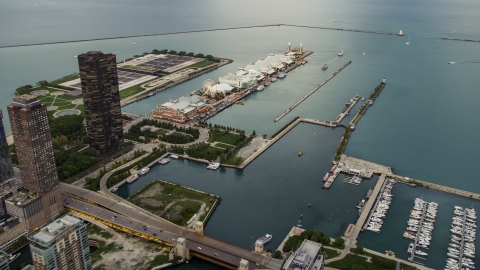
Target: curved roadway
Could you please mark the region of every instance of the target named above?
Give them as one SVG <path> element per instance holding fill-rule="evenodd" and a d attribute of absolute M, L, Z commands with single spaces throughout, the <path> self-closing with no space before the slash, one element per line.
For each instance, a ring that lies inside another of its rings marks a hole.
<path fill-rule="evenodd" d="M 145 233 L 155 233 L 166 239 L 171 237 L 173 242 L 180 235 L 187 239 L 187 246 L 193 254 L 197 253 L 208 256 L 231 265 L 238 266 L 241 258 L 247 259 L 250 263 L 250 269 L 257 269 L 256 264 L 260 262 L 261 265 L 271 269 L 281 269 L 282 261 L 265 257 L 239 247 L 205 236 L 194 233 L 148 212 L 115 195 L 115 200 L 102 195 L 98 193 L 73 186 L 65 183 L 61 183 L 61 188 L 63 192 L 80 197 L 97 204 L 103 207 L 94 206 L 85 201 L 79 202 L 78 200 L 69 203 L 68 207 L 87 213 L 91 215 L 95 215 L 105 220 L 111 220 L 115 212 L 121 215 L 117 217 L 113 223 L 138 231 L 143 229 L 140 225 L 150 226 Z M 164 231 L 160 235 L 160 230 Z M 213 254 L 218 253 L 218 257 Z M 126 223 L 131 221 L 132 223 Z"/>

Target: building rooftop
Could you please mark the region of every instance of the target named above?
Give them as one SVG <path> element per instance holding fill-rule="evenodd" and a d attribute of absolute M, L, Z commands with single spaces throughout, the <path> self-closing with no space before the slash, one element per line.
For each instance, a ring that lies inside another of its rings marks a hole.
<path fill-rule="evenodd" d="M 67 228 L 74 226 L 78 223 L 82 222 L 81 220 L 69 215 L 67 215 L 59 219 L 58 219 L 42 228 L 40 231 L 32 236 L 31 239 L 38 244 L 48 244 L 55 240 L 55 238 L 63 232 L 65 232 Z"/>
<path fill-rule="evenodd" d="M 21 206 L 29 204 L 33 200 L 37 199 L 37 195 L 35 192 L 26 190 L 22 188 L 22 189 L 17 192 L 19 193 L 14 194 L 11 196 L 6 198 L 5 201 L 16 205 L 21 207 Z"/>
<path fill-rule="evenodd" d="M 25 94 L 23 95 L 13 97 L 11 105 L 14 106 L 27 107 L 39 104 L 40 102 L 36 97 L 32 95 Z"/>
<path fill-rule="evenodd" d="M 304 240 L 302 244 L 296 252 L 295 256 L 286 269 L 292 270 L 297 269 L 301 269 L 303 270 L 308 269 L 312 269 L 312 267 L 316 261 L 316 257 L 321 248 L 321 244 L 308 240 Z"/>

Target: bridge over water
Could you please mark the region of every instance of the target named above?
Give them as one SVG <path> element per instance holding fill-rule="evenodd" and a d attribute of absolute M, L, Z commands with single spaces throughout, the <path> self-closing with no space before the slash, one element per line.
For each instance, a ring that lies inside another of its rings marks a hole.
<path fill-rule="evenodd" d="M 239 269 L 240 262 L 243 258 L 248 264 L 248 269 L 264 268 L 269 269 L 280 269 L 284 261 L 282 261 L 261 255 L 253 252 L 215 239 L 178 226 L 130 203 L 122 198 L 115 200 L 99 193 L 88 190 L 63 183 L 61 183 L 61 189 L 63 193 L 63 200 L 65 207 L 76 214 L 96 220 L 116 229 L 153 241 L 175 247 L 180 241 L 184 241 L 186 249 L 186 259 L 196 256 L 200 258 L 222 266 L 229 269 Z M 68 205 L 65 204 L 65 199 L 68 199 Z M 114 214 L 117 214 L 117 218 L 113 218 Z M 71 200 L 75 197 L 75 201 Z"/>

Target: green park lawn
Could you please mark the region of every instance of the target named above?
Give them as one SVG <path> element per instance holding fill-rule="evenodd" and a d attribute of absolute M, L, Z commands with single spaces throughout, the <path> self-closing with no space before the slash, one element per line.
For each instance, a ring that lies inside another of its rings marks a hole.
<path fill-rule="evenodd" d="M 215 147 L 218 147 L 228 149 L 226 148 L 230 149 L 234 147 L 231 145 L 226 144 L 217 142 L 215 145 Z"/>
<path fill-rule="evenodd" d="M 214 62 L 206 60 L 203 61 L 198 63 L 197 63 L 193 65 L 189 66 L 189 68 L 201 68 L 205 67 L 214 63 Z"/>
<path fill-rule="evenodd" d="M 233 145 L 236 145 L 235 142 L 239 137 L 239 135 L 234 134 L 230 133 L 226 135 L 224 135 L 220 132 L 216 134 L 218 135 L 217 136 L 215 141 L 222 143 Z"/>
<path fill-rule="evenodd" d="M 77 79 L 81 76 L 79 75 L 70 75 L 53 81 L 51 82 L 49 82 L 49 84 L 54 85 L 58 85 L 72 80 Z"/>
<path fill-rule="evenodd" d="M 121 99 L 132 95 L 145 90 L 145 88 L 144 88 L 139 85 L 135 86 L 134 86 L 121 91 L 120 93 L 120 97 Z"/>

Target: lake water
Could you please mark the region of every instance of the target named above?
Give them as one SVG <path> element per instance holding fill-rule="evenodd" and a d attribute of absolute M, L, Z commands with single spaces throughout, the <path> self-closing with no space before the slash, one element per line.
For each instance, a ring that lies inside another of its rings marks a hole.
<path fill-rule="evenodd" d="M 213 118 L 210 122 L 270 135 L 297 116 L 326 120 L 333 120 L 348 100 L 357 94 L 368 96 L 384 77 L 388 84 L 353 132 L 345 154 L 391 166 L 397 174 L 480 193 L 480 183 L 472 174 L 480 159 L 479 122 L 476 117 L 480 112 L 478 47 L 478 43 L 443 41 L 442 36 L 478 39 L 479 31 L 476 22 L 480 9 L 480 2 L 471 0 L 382 1 L 378 0 L 354 1 L 303 1 L 299 4 L 288 1 L 264 2 L 252 1 L 230 2 L 210 0 L 202 1 L 95 1 L 25 1 L 0 1 L 0 46 L 22 44 L 241 26 L 283 23 L 393 32 L 404 31 L 404 37 L 288 27 L 273 27 L 76 43 L 0 49 L 1 108 L 5 111 L 15 88 L 44 79 L 51 80 L 79 71 L 74 55 L 96 49 L 106 52 L 119 52 L 117 58 L 122 59 L 158 48 L 190 51 L 233 59 L 233 63 L 157 94 L 153 97 L 127 106 L 124 110 L 143 114 L 148 113 L 157 105 L 200 88 L 203 80 L 222 76 L 272 53 L 284 52 L 289 41 L 296 47 L 301 43 L 316 53 L 308 57 L 309 63 L 290 72 L 287 77 L 246 98 L 244 106 L 233 106 Z M 243 171 L 223 169 L 214 172 L 206 170 L 203 164 L 185 161 L 175 161 L 164 167 L 156 168 L 132 185 L 121 188 L 135 190 L 157 177 L 221 195 L 223 200 L 205 229 L 208 235 L 247 248 L 262 234 L 271 233 L 276 237 L 268 247 L 274 249 L 302 213 L 304 228 L 324 230 L 334 236 L 342 235 L 347 225 L 354 222 L 357 216 L 354 205 L 377 180 L 373 179 L 357 187 L 337 181 L 330 190 L 320 190 L 320 179 L 331 166 L 330 162 L 343 130 L 301 124 L 251 164 Z M 382 242 L 377 238 L 388 234 L 362 234 L 360 243 L 380 251 L 390 249 L 404 255 L 405 245 L 397 228 L 392 227 L 392 241 L 398 239 L 398 250 Z M 275 118 L 349 60 L 354 62 L 279 122 L 272 122 Z M 404 225 L 414 196 L 420 196 L 400 185 L 395 192 L 401 193 L 395 201 L 405 200 L 405 206 L 399 206 L 398 222 L 387 219 L 385 231 L 389 230 L 389 223 Z M 433 201 L 445 200 L 438 210 L 448 216 L 452 213 L 451 205 L 463 202 L 461 198 L 441 193 L 432 193 Z M 443 265 L 446 250 L 440 236 L 433 236 Z M 321 65 L 327 61 L 329 70 L 321 71 Z M 300 159 L 295 155 L 300 149 L 306 153 Z M 337 57 L 338 50 L 345 50 L 344 57 Z M 417 193 L 426 194 L 431 191 L 416 189 Z M 10 121 L 3 119 L 8 130 Z"/>

